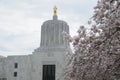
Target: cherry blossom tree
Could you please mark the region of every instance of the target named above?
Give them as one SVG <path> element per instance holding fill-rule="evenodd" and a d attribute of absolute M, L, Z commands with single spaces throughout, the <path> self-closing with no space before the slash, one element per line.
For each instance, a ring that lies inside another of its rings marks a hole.
<path fill-rule="evenodd" d="M 83 26 L 80 26 L 80 27 L 77 32 L 79 34 L 74 37 L 72 37 L 66 33 L 64 33 L 66 38 L 71 42 L 73 43 L 74 48 L 75 52 L 74 53 L 69 61 L 68 65 L 66 68 L 65 79 L 68 80 L 120 80 L 120 0 L 99 0 L 97 4 L 98 5 L 94 7 L 94 14 L 92 18 L 88 23 L 90 24 L 91 28 L 92 29 L 88 29 Z"/>

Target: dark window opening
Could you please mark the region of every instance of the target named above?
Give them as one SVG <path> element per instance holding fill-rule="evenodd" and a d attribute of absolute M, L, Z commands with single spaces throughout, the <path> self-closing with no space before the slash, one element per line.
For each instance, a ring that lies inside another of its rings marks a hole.
<path fill-rule="evenodd" d="M 14 68 L 18 68 L 18 63 L 15 63 L 14 66 Z"/>
<path fill-rule="evenodd" d="M 17 77 L 17 72 L 14 72 L 14 77 Z"/>
<path fill-rule="evenodd" d="M 55 65 L 43 65 L 43 80 L 55 80 Z"/>

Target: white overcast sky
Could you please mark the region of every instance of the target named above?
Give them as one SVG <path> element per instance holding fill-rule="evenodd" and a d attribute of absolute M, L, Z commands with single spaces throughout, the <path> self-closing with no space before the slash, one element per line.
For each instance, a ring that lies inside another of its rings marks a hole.
<path fill-rule="evenodd" d="M 54 5 L 56 5 L 58 9 L 58 18 L 67 22 L 70 27 L 70 33 L 71 35 L 75 35 L 76 33 L 76 31 L 80 25 L 86 25 L 89 19 L 93 14 L 93 7 L 96 5 L 97 1 L 98 0 L 0 0 L 0 55 L 6 56 L 11 55 L 22 55 L 31 54 L 34 50 L 35 49 L 39 47 L 40 43 L 40 33 L 42 23 L 47 20 L 52 19 L 53 15 L 53 9 Z"/>

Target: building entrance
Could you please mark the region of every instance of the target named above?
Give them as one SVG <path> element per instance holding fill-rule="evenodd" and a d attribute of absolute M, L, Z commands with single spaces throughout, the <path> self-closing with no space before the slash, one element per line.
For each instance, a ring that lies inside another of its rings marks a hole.
<path fill-rule="evenodd" d="M 43 65 L 43 80 L 55 80 L 55 65 Z"/>

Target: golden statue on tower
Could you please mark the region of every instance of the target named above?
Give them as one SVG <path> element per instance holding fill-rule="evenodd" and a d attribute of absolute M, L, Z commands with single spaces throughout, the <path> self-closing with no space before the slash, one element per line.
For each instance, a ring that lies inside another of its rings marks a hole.
<path fill-rule="evenodd" d="M 53 9 L 54 11 L 54 15 L 57 15 L 57 7 L 55 5 Z"/>

